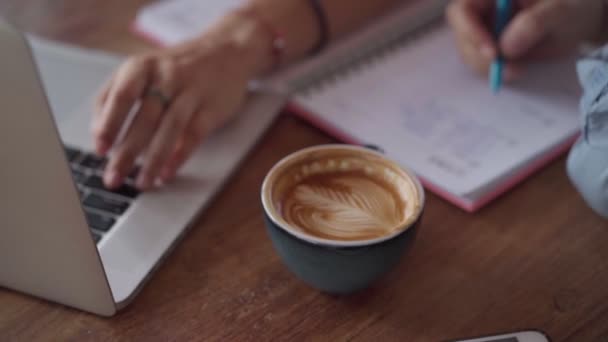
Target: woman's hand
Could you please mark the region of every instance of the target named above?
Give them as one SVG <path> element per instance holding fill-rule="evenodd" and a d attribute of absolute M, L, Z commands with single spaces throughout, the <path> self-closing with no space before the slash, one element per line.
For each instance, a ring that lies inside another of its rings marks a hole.
<path fill-rule="evenodd" d="M 132 170 L 137 159 L 142 156 L 141 170 L 135 184 L 139 189 L 149 189 L 159 180 L 166 182 L 173 178 L 180 167 L 208 134 L 223 124 L 233 116 L 246 96 L 248 82 L 265 68 L 268 39 L 252 20 L 234 15 L 200 38 L 176 47 L 130 58 L 127 62 L 122 65 L 99 96 L 98 109 L 93 122 L 93 131 L 98 155 L 105 155 L 112 151 L 104 176 L 104 183 L 110 188 L 118 187 Z M 135 114 L 129 120 L 132 110 Z"/>
<path fill-rule="evenodd" d="M 460 52 L 464 60 L 479 73 L 486 74 L 491 63 L 500 52 L 508 61 L 505 71 L 506 80 L 514 78 L 520 73 L 525 62 L 536 59 L 549 58 L 570 51 L 583 41 L 597 39 L 601 34 L 604 16 L 602 1 L 596 0 L 514 0 L 518 10 L 511 20 L 497 43 L 494 38 L 492 19 L 495 9 L 495 0 L 453 0 L 447 11 L 447 18 L 454 31 Z"/>

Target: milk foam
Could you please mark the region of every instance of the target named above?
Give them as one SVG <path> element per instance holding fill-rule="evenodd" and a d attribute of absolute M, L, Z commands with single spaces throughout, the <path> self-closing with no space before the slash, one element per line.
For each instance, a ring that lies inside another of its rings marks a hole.
<path fill-rule="evenodd" d="M 404 221 L 406 202 L 397 197 L 397 193 L 391 191 L 385 186 L 362 175 L 358 176 L 336 173 L 331 177 L 315 182 L 303 182 L 295 186 L 291 194 L 283 204 L 282 213 L 285 220 L 291 224 L 314 235 L 329 238 L 344 240 L 354 240 L 375 238 L 390 234 Z"/>
<path fill-rule="evenodd" d="M 284 159 L 270 171 L 264 182 L 262 200 L 269 215 L 289 229 L 311 237 L 325 240 L 351 242 L 366 241 L 393 235 L 410 227 L 420 214 L 423 201 L 423 193 L 414 177 L 394 163 L 379 155 L 360 148 L 340 146 L 332 147 L 315 147 L 300 151 Z"/>

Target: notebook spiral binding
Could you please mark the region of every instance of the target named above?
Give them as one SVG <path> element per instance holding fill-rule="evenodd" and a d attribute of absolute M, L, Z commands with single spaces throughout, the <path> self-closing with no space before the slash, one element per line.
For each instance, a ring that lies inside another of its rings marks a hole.
<path fill-rule="evenodd" d="M 377 35 L 374 39 L 370 39 L 368 43 L 357 51 L 351 51 L 347 54 L 341 56 L 321 67 L 311 72 L 306 76 L 291 82 L 288 87 L 300 95 L 306 97 L 315 92 L 321 92 L 324 88 L 329 87 L 353 74 L 377 63 L 390 56 L 392 52 L 420 38 L 427 33 L 443 24 L 443 10 L 445 3 L 441 2 L 439 10 L 436 5 L 417 15 L 407 19 L 412 19 L 407 25 L 393 26 Z"/>

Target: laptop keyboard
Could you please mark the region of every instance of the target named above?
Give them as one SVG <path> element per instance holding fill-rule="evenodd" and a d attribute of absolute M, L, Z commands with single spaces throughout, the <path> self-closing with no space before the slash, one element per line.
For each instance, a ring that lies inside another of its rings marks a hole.
<path fill-rule="evenodd" d="M 93 154 L 87 153 L 71 147 L 65 147 L 66 154 L 71 166 L 73 179 L 78 188 L 81 200 L 93 238 L 97 244 L 113 227 L 119 218 L 127 211 L 134 200 L 138 197 L 140 193 L 133 185 L 139 169 L 135 169 L 127 178 L 126 183 L 117 189 L 111 190 L 104 188 L 102 178 L 103 170 L 107 162 L 107 158 L 101 158 Z"/>

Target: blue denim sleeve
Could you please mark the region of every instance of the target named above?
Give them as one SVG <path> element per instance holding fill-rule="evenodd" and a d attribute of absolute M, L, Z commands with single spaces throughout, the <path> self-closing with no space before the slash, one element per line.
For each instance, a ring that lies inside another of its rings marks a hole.
<path fill-rule="evenodd" d="M 603 217 L 608 218 L 608 48 L 604 48 L 578 62 L 577 69 L 580 81 L 584 92 L 581 101 L 581 113 L 582 133 L 580 138 L 573 147 L 568 158 L 567 167 L 568 174 L 572 182 L 590 207 Z"/>

